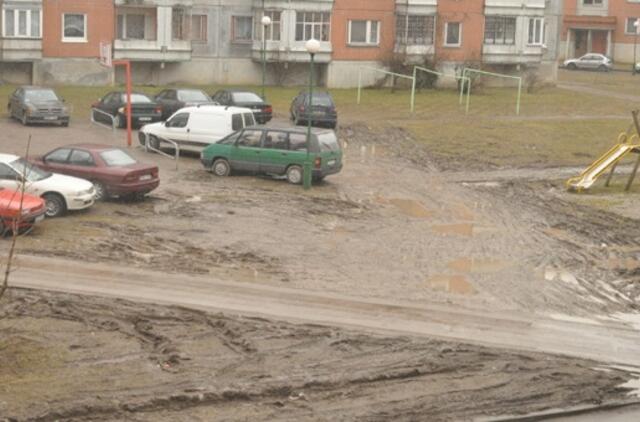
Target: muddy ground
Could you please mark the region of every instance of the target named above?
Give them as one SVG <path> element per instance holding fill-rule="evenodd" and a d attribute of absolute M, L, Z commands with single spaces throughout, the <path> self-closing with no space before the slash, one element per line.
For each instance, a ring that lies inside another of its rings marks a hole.
<path fill-rule="evenodd" d="M 582 198 L 566 193 L 556 172 L 546 169 L 496 169 L 484 174 L 471 162 L 467 168 L 432 161 L 429 152 L 398 127 L 377 132 L 362 123 L 346 122 L 339 133 L 346 150 L 345 170 L 308 191 L 268 177 L 238 176 L 218 179 L 203 170 L 196 156 L 185 156 L 178 162 L 133 148 L 132 154 L 160 166 L 162 186 L 142 202 L 109 201 L 59 219 L 47 220 L 19 242 L 19 253 L 50 256 L 183 273 L 208 274 L 218 279 L 259 283 L 371 298 L 395 298 L 419 303 L 452 303 L 462 308 L 512 310 L 580 320 L 625 319 L 639 310 L 640 237 L 633 197 L 616 200 L 616 207 L 593 207 Z M 226 316 L 101 299 L 16 291 L 0 322 L 0 361 L 11 358 L 16 361 L 0 370 L 13 380 L 0 387 L 0 410 L 17 419 L 130 420 L 210 420 L 213 414 L 222 419 L 359 419 L 370 420 L 461 419 L 627 399 L 627 391 L 616 387 L 630 377 L 616 370 L 602 371 L 592 362 L 407 338 L 381 338 L 324 328 Z M 32 133 L 34 155 L 68 143 L 90 141 L 122 145 L 123 137 L 78 121 L 70 129 L 25 128 L 3 120 L 2 151 L 23 154 L 27 133 Z M 50 384 L 62 382 L 64 387 L 50 389 Z"/>
<path fill-rule="evenodd" d="M 363 335 L 356 332 L 309 325 L 293 325 L 287 323 L 90 297 L 12 290 L 9 304 L 0 310 L 0 415 L 17 420 L 40 421 L 88 421 L 335 420 L 459 420 L 508 414 L 520 414 L 567 406 L 605 404 L 625 396 L 630 390 L 621 386 L 629 379 L 626 373 L 594 362 L 532 353 L 502 351 L 450 342 L 400 337 Z"/>

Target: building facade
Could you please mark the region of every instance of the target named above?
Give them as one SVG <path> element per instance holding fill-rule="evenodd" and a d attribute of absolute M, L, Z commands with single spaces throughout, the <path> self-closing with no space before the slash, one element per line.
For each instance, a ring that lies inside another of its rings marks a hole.
<path fill-rule="evenodd" d="M 320 50 L 315 56 L 315 68 L 319 83 L 331 87 L 354 87 L 361 79 L 364 84 L 375 83 L 382 76 L 372 69 L 388 68 L 400 62 L 406 65 L 423 64 L 452 75 L 465 66 L 480 66 L 508 73 L 520 73 L 527 69 L 540 69 L 552 80 L 559 51 L 581 51 L 582 41 L 574 48 L 582 29 L 573 27 L 571 22 L 604 18 L 590 9 L 585 19 L 577 5 L 571 10 L 570 2 L 604 2 L 609 10 L 606 0 L 555 0 L 0 0 L 3 12 L 0 69 L 3 80 L 16 82 L 97 84 L 123 80 L 122 69 L 107 69 L 98 65 L 101 44 L 111 45 L 114 60 L 130 60 L 135 83 L 162 84 L 171 83 L 251 85 L 261 83 L 264 60 L 268 84 L 304 84 L 307 79 L 310 56 L 305 49 L 305 42 L 312 37 L 320 41 Z M 618 37 L 629 39 L 618 18 L 606 34 L 604 46 L 614 51 Z M 590 48 L 601 48 L 604 38 L 592 27 L 586 34 Z M 556 45 L 568 30 L 573 35 L 559 50 Z M 580 19 L 565 16 L 561 22 L 560 12 L 570 10 Z M 268 26 L 261 23 L 264 15 L 270 18 Z M 607 14 L 603 21 L 613 22 Z"/>

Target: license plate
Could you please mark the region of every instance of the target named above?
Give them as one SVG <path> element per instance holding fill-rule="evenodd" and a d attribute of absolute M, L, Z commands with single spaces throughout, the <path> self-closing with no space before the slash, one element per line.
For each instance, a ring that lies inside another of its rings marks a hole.
<path fill-rule="evenodd" d="M 139 117 L 138 120 L 141 121 L 150 121 L 151 119 L 151 117 Z"/>
<path fill-rule="evenodd" d="M 140 176 L 139 180 L 149 180 L 153 177 L 150 175 L 144 175 Z"/>
<path fill-rule="evenodd" d="M 46 116 L 45 115 L 44 120 L 56 120 L 59 118 L 56 116 Z"/>
<path fill-rule="evenodd" d="M 327 163 L 328 166 L 335 166 L 336 162 L 336 161 L 334 158 L 333 160 L 329 160 Z"/>
<path fill-rule="evenodd" d="M 40 222 L 44 220 L 45 216 L 44 214 L 41 215 L 35 218 L 35 223 L 36 223 Z"/>

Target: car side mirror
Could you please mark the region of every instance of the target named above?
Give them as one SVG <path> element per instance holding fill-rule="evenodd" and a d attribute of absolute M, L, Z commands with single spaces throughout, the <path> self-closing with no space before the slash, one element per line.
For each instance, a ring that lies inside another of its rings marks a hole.
<path fill-rule="evenodd" d="M 170 127 L 170 121 L 168 120 L 164 122 L 164 126 L 166 127 Z"/>

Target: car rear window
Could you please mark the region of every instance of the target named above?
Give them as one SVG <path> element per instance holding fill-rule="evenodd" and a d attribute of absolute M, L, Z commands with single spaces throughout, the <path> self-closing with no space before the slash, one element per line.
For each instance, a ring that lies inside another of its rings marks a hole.
<path fill-rule="evenodd" d="M 340 147 L 337 138 L 334 133 L 324 133 L 317 136 L 317 137 L 321 152 L 339 151 Z"/>
<path fill-rule="evenodd" d="M 197 90 L 184 90 L 178 92 L 178 98 L 182 101 L 202 101 L 207 102 L 205 101 L 210 101 L 206 94 L 201 91 Z"/>
<path fill-rule="evenodd" d="M 264 101 L 257 94 L 249 92 L 234 92 L 236 93 L 232 93 L 233 99 L 235 103 L 261 103 Z"/>
<path fill-rule="evenodd" d="M 245 127 L 252 126 L 256 124 L 253 113 L 244 113 L 245 125 Z"/>
<path fill-rule="evenodd" d="M 333 106 L 333 102 L 331 98 L 331 97 L 324 95 L 314 95 L 312 99 L 312 105 L 317 106 L 325 106 L 329 107 Z"/>
<path fill-rule="evenodd" d="M 150 98 L 143 94 L 137 94 L 133 93 L 132 95 L 131 93 L 131 102 L 134 103 L 151 103 L 152 101 Z M 125 94 L 121 94 L 121 101 L 125 103 L 126 103 L 127 99 L 127 95 Z"/>
<path fill-rule="evenodd" d="M 240 114 L 233 114 L 232 117 L 232 130 L 235 131 L 239 130 L 243 128 L 243 122 L 242 115 Z"/>
<path fill-rule="evenodd" d="M 124 166 L 134 164 L 138 162 L 127 153 L 120 149 L 114 149 L 100 152 L 100 156 L 107 166 Z"/>

